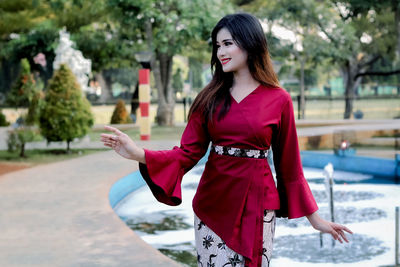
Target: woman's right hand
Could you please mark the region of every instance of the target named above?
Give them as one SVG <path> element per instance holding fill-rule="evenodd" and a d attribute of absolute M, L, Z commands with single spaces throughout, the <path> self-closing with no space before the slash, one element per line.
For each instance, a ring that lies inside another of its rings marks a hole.
<path fill-rule="evenodd" d="M 123 157 L 128 159 L 135 160 L 145 164 L 145 154 L 143 149 L 138 147 L 132 139 L 127 135 L 116 128 L 109 126 L 105 126 L 105 129 L 114 133 L 115 134 L 104 134 L 106 133 L 101 134 L 101 140 L 104 144 L 106 146 L 111 148 L 117 153 Z"/>

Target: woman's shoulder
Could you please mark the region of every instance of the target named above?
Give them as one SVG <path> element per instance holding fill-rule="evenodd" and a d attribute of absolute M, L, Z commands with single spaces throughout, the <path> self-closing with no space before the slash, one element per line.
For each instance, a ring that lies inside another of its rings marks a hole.
<path fill-rule="evenodd" d="M 261 91 L 263 92 L 270 97 L 277 98 L 281 100 L 282 102 L 286 102 L 290 100 L 291 100 L 291 96 L 289 92 L 287 92 L 284 88 L 280 87 L 276 87 L 265 85 L 261 85 L 263 90 Z"/>

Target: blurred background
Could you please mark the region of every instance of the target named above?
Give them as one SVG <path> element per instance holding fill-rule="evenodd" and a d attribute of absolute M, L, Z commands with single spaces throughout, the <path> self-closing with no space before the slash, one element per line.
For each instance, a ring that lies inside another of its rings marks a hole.
<path fill-rule="evenodd" d="M 258 17 L 262 23 L 268 40 L 272 58 L 282 86 L 291 93 L 296 109 L 296 116 L 300 119 L 340 119 L 345 118 L 390 119 L 400 117 L 399 56 L 400 52 L 399 1 L 350 0 L 346 1 L 328 0 L 321 1 L 251 0 L 195 0 L 167 1 L 93 0 L 1 0 L 0 5 L 0 105 L 8 122 L 13 123 L 25 110 L 16 111 L 14 107 L 27 108 L 27 102 L 16 105 L 7 100 L 21 73 L 21 60 L 26 59 L 38 88 L 46 93 L 49 79 L 53 76 L 56 50 L 60 43 L 60 30 L 70 33 L 71 48 L 81 53 L 83 58 L 91 61 L 90 69 L 86 72 L 87 84 L 81 89 L 91 104 L 95 123 L 108 123 L 115 104 L 120 99 L 124 100 L 129 112 L 136 115 L 138 71 L 141 66 L 137 53 L 150 53 L 146 66 L 152 70 L 151 78 L 152 120 L 160 125 L 169 125 L 185 121 L 186 110 L 195 96 L 210 81 L 210 32 L 217 21 L 225 14 L 240 11 L 250 12 Z"/>

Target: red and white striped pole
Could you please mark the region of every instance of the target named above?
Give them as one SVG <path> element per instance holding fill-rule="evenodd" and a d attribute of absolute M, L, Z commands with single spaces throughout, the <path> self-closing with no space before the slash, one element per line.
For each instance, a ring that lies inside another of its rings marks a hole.
<path fill-rule="evenodd" d="M 150 104 L 150 69 L 139 69 L 139 98 L 140 116 L 139 120 L 140 130 L 140 140 L 150 140 L 151 131 L 151 127 L 149 114 Z"/>

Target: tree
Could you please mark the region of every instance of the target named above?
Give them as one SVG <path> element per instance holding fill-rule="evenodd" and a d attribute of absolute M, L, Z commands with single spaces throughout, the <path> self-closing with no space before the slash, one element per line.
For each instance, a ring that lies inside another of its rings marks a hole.
<path fill-rule="evenodd" d="M 81 89 L 75 77 L 71 71 L 66 65 L 62 64 L 59 69 L 54 74 L 52 78 L 49 82 L 48 90 L 45 98 L 45 102 L 40 117 L 40 126 L 42 135 L 46 138 L 48 142 L 59 141 L 67 141 L 67 152 L 70 152 L 70 142 L 77 138 L 84 137 L 93 124 L 93 117 L 90 108 L 90 104 L 85 97 L 83 97 Z"/>
<path fill-rule="evenodd" d="M 11 33 L 17 34 L 27 32 L 36 25 L 41 23 L 42 21 L 46 20 L 46 16 L 48 15 L 48 6 L 46 1 L 18 0 L 2 0 L 0 3 L 0 14 L 2 19 L 0 21 L 0 41 L 9 40 Z"/>
<path fill-rule="evenodd" d="M 358 1 L 342 1 L 342 3 L 335 3 L 336 11 L 340 16 L 339 24 L 342 29 L 346 29 L 348 34 L 344 34 L 338 38 L 333 32 L 329 31 L 329 25 L 326 23 L 320 23 L 320 28 L 324 33 L 332 44 L 347 49 L 340 49 L 344 56 L 339 57 L 340 68 L 342 73 L 345 85 L 345 109 L 344 118 L 349 119 L 353 110 L 353 101 L 355 97 L 355 91 L 362 81 L 363 76 L 374 74 L 371 71 L 380 58 L 388 56 L 394 58 L 396 46 L 396 37 L 395 16 L 387 16 L 388 13 L 393 13 L 393 9 L 389 7 L 376 8 L 371 1 L 367 1 L 371 5 L 369 10 L 372 11 L 357 14 L 349 12 L 349 5 Z M 343 43 L 348 45 L 343 46 Z"/>
<path fill-rule="evenodd" d="M 297 28 L 296 23 L 306 29 L 303 36 L 302 48 L 307 50 L 313 62 L 318 62 L 322 59 L 329 58 L 333 64 L 337 64 L 343 76 L 345 91 L 345 110 L 343 118 L 347 119 L 351 117 L 355 95 L 355 90 L 360 84 L 363 76 L 371 74 L 368 70 L 372 69 L 374 64 L 381 58 L 393 54 L 396 40 L 394 16 L 387 16 L 387 12 L 393 12 L 393 8 L 380 6 L 378 10 L 374 1 L 369 1 L 369 12 L 360 13 L 351 11 L 351 4 L 362 3 L 358 0 L 322 1 L 312 0 L 290 1 L 286 0 L 280 1 L 269 1 L 267 5 L 262 6 L 262 1 L 256 0 L 251 2 L 250 6 L 254 7 L 258 4 L 259 10 L 272 17 L 274 22 L 291 29 Z M 295 24 L 287 26 L 287 21 Z"/>
<path fill-rule="evenodd" d="M 19 77 L 14 84 L 11 90 L 7 96 L 7 103 L 12 106 L 17 108 L 18 107 L 28 107 L 31 101 L 35 94 L 36 82 L 30 70 L 30 66 L 28 60 L 25 58 L 21 60 L 21 71 Z"/>
<path fill-rule="evenodd" d="M 257 0 L 255 1 L 246 1 L 246 8 L 256 13 L 268 23 L 267 32 L 267 36 L 273 41 L 271 54 L 272 56 L 276 52 L 282 56 L 284 55 L 288 58 L 283 58 L 283 61 L 287 64 L 294 60 L 298 62 L 299 68 L 300 91 L 299 93 L 300 99 L 299 100 L 300 111 L 299 118 L 304 119 L 305 117 L 305 74 L 307 65 L 312 64 L 315 51 L 306 44 L 309 38 L 316 29 L 316 25 L 312 24 L 314 13 L 315 15 L 316 4 L 311 1 L 306 0 L 294 1 L 285 0 L 279 1 L 261 2 Z M 293 32 L 294 39 L 292 45 L 287 45 L 282 48 L 278 48 L 283 42 L 277 41 L 272 31 L 274 24 L 289 29 Z M 287 51 L 289 47 L 290 53 L 287 53 Z M 307 9 L 307 13 L 303 11 Z"/>
<path fill-rule="evenodd" d="M 9 123 L 6 119 L 6 117 L 3 113 L 1 109 L 0 110 L 0 127 L 8 126 L 9 124 Z"/>
<path fill-rule="evenodd" d="M 173 117 L 174 100 L 172 86 L 172 60 L 175 55 L 183 52 L 183 50 L 190 48 L 191 43 L 203 42 L 209 39 L 210 31 L 217 21 L 227 10 L 232 10 L 230 2 L 226 0 L 213 1 L 209 0 L 194 0 L 190 1 L 172 0 L 161 1 L 151 0 L 108 0 L 109 7 L 116 11 L 114 19 L 119 22 L 121 29 L 121 35 L 125 36 L 127 43 L 134 41 L 141 45 L 141 49 L 150 50 L 153 54 L 150 62 L 158 93 L 158 105 L 156 121 L 159 125 L 173 125 Z"/>
<path fill-rule="evenodd" d="M 102 89 L 102 94 L 99 101 L 101 102 L 105 102 L 112 97 L 112 83 L 117 81 L 129 87 L 137 81 L 137 71 L 138 65 L 135 60 L 133 51 L 136 50 L 134 46 L 125 42 L 121 41 L 121 36 L 117 26 L 106 18 L 104 18 L 97 22 L 81 28 L 80 31 L 72 35 L 72 39 L 76 42 L 78 48 L 81 50 L 85 57 L 90 58 L 92 62 L 92 70 L 94 75 L 94 79 L 99 83 Z"/>
<path fill-rule="evenodd" d="M 9 94 L 7 96 L 7 102 L 12 106 L 16 108 L 21 107 L 28 107 L 28 114 L 18 119 L 17 123 L 17 127 L 10 131 L 8 137 L 8 143 L 9 151 L 19 150 L 20 157 L 25 157 L 25 147 L 26 143 L 33 141 L 37 134 L 34 126 L 38 120 L 38 114 L 41 102 L 42 92 L 31 73 L 29 63 L 27 59 L 21 59 L 21 71 L 18 78 Z"/>
<path fill-rule="evenodd" d="M 35 41 L 25 36 L 33 35 L 40 36 L 40 34 L 36 35 L 36 32 L 32 30 L 37 28 L 48 20 L 49 12 L 49 7 L 45 1 L 17 0 L 2 0 L 0 3 L 0 54 L 0 92 L 6 93 L 10 89 L 12 84 L 18 75 L 19 69 L 19 63 L 22 58 L 26 58 L 32 62 L 31 58 L 36 55 L 28 47 L 34 46 Z M 33 64 L 30 65 L 34 68 Z"/>
<path fill-rule="evenodd" d="M 125 103 L 121 98 L 117 103 L 112 115 L 110 123 L 113 124 L 121 124 L 132 123 L 132 119 L 131 119 L 130 115 L 126 109 L 125 104 Z"/>
<path fill-rule="evenodd" d="M 174 92 L 182 92 L 183 90 L 182 70 L 178 67 L 173 76 L 172 86 L 174 90 Z"/>

